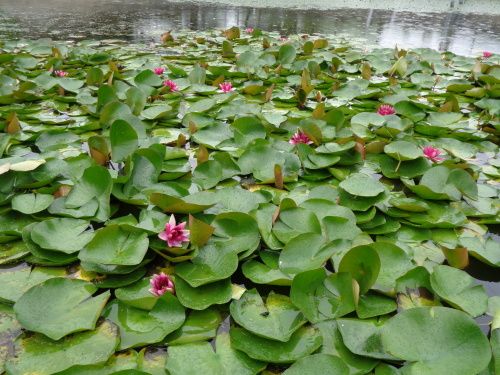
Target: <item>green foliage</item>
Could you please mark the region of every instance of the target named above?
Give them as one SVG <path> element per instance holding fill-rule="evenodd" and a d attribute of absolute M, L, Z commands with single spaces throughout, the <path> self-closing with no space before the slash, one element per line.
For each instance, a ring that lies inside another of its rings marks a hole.
<path fill-rule="evenodd" d="M 272 373 L 297 374 L 482 374 L 498 372 L 500 345 L 498 302 L 462 268 L 472 261 L 495 269 L 500 266 L 498 238 L 492 234 L 500 223 L 499 92 L 498 57 L 475 59 L 427 50 L 368 50 L 332 36 L 282 39 L 265 32 L 242 33 L 235 27 L 224 32 L 180 33 L 157 49 L 111 42 L 66 44 L 49 41 L 2 41 L 0 54 L 0 265 L 0 370 L 10 374 L 199 374 L 201 369 L 215 375 Z M 190 230 L 189 240 L 169 246 L 162 238 L 171 217 Z M 167 273 L 175 287 L 161 296 L 150 293 L 152 275 Z M 490 343 L 473 318 L 486 313 L 492 316 Z M 376 113 L 382 103 L 394 106 L 394 114 Z M 219 83 L 230 82 L 234 90 L 220 93 Z M 66 77 L 56 77 L 50 69 L 68 71 Z M 423 148 L 432 146 L 439 155 L 432 157 Z M 166 68 L 162 76 L 152 71 L 159 66 Z M 176 87 L 163 86 L 164 80 L 173 80 Z"/>

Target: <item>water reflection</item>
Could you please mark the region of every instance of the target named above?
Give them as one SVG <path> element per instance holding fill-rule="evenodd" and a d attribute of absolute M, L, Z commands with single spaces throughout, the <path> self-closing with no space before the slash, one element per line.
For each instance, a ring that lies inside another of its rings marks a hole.
<path fill-rule="evenodd" d="M 140 42 L 156 39 L 163 31 L 185 29 L 202 30 L 235 26 L 250 26 L 287 33 L 330 33 L 344 36 L 350 39 L 366 39 L 370 45 L 389 47 L 396 45 L 409 48 L 428 47 L 443 50 L 447 49 L 459 54 L 472 55 L 484 50 L 500 53 L 500 15 L 453 13 L 423 13 L 401 12 L 373 9 L 302 10 L 293 9 L 241 7 L 155 0 L 114 0 L 105 2 L 98 0 L 72 1 L 67 0 L 1 0 L 0 5 L 0 36 L 11 38 L 29 38 L 50 37 L 54 39 L 119 38 Z M 457 6 L 460 0 L 451 0 L 450 6 Z"/>

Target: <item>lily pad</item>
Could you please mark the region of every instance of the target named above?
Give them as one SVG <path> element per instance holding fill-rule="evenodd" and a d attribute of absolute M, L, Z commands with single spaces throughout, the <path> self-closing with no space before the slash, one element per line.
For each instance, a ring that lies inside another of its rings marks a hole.
<path fill-rule="evenodd" d="M 60 278 L 52 278 L 34 286 L 21 296 L 13 307 L 17 318 L 24 328 L 44 334 L 54 340 L 58 340 L 67 335 L 74 332 L 93 329 L 103 308 L 110 296 L 109 290 L 95 297 L 91 295 L 97 291 L 97 287 L 90 283 L 81 280 Z"/>
<path fill-rule="evenodd" d="M 245 353 L 251 358 L 258 360 L 275 363 L 291 363 L 312 353 L 321 346 L 321 337 L 316 329 L 312 327 L 302 327 L 293 334 L 288 342 L 284 343 L 279 341 L 269 340 L 255 335 L 241 328 L 233 328 L 230 330 L 231 346 Z"/>
<path fill-rule="evenodd" d="M 405 370 L 412 374 L 440 374 L 451 371 L 455 374 L 464 374 L 480 373 L 488 364 L 491 357 L 488 340 L 474 321 L 465 313 L 445 307 L 418 307 L 400 313 L 387 322 L 382 330 L 382 342 L 387 351 L 397 357 L 410 362 L 405 366 Z"/>
<path fill-rule="evenodd" d="M 85 365 L 104 364 L 114 352 L 119 341 L 118 330 L 110 321 L 105 321 L 93 331 L 86 332 L 73 335 L 64 340 L 56 341 L 51 340 L 42 335 L 36 334 L 32 336 L 19 339 L 16 343 L 16 347 L 15 356 L 9 357 L 6 363 L 6 369 L 9 374 L 22 375 L 30 373 L 37 373 L 43 375 L 47 375 L 56 373 L 77 365 Z"/>
<path fill-rule="evenodd" d="M 265 303 L 256 289 L 252 289 L 245 292 L 239 299 L 232 302 L 230 306 L 231 315 L 237 323 L 252 333 L 265 338 L 286 342 L 290 339 L 291 335 L 306 322 L 301 313 L 291 302 L 287 296 L 282 295 L 271 292 L 267 297 Z"/>

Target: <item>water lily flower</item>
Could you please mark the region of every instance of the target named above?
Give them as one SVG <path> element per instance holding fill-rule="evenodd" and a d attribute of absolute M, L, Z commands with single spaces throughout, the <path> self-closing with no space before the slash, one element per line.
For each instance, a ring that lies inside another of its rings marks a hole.
<path fill-rule="evenodd" d="M 169 87 L 170 91 L 174 92 L 179 90 L 178 86 L 177 85 L 174 81 L 170 80 L 165 80 L 163 83 L 164 86 Z"/>
<path fill-rule="evenodd" d="M 288 37 L 286 36 L 280 36 L 280 41 L 282 41 L 283 42 L 288 40 Z"/>
<path fill-rule="evenodd" d="M 304 133 L 299 130 L 290 138 L 289 143 L 293 145 L 295 145 L 300 143 L 307 144 L 311 144 L 313 143 L 309 137 Z"/>
<path fill-rule="evenodd" d="M 164 231 L 160 233 L 158 237 L 163 240 L 166 241 L 169 247 L 181 247 L 183 242 L 189 242 L 190 231 L 185 229 L 186 222 L 184 222 L 177 224 L 174 215 L 172 214 L 169 221 L 166 225 Z"/>
<path fill-rule="evenodd" d="M 250 34 L 254 32 L 254 28 L 250 27 L 248 27 L 245 29 L 246 33 L 249 33 Z"/>
<path fill-rule="evenodd" d="M 383 104 L 378 108 L 377 113 L 383 116 L 389 115 L 393 115 L 396 112 L 393 106 L 388 104 Z"/>
<path fill-rule="evenodd" d="M 161 75 L 165 72 L 165 68 L 163 67 L 157 67 L 153 69 L 153 72 L 157 75 Z"/>
<path fill-rule="evenodd" d="M 165 274 L 163 272 L 159 274 L 154 274 L 150 280 L 151 287 L 149 290 L 154 296 L 159 297 L 167 292 L 174 294 L 175 290 L 173 281 L 170 276 Z"/>
<path fill-rule="evenodd" d="M 60 77 L 64 77 L 68 75 L 68 72 L 61 70 L 54 70 L 53 73 L 55 76 Z"/>
<path fill-rule="evenodd" d="M 234 87 L 233 89 L 231 82 L 224 82 L 219 84 L 219 88 L 220 88 L 219 92 L 226 93 L 233 91 L 234 91 Z"/>
<path fill-rule="evenodd" d="M 426 158 L 433 162 L 438 162 L 443 160 L 443 159 L 441 156 L 440 158 L 441 152 L 439 149 L 431 146 L 427 146 L 423 148 L 423 153 Z"/>
<path fill-rule="evenodd" d="M 487 51 L 483 51 L 483 58 L 488 59 L 486 58 L 490 58 L 493 54 L 492 52 Z"/>

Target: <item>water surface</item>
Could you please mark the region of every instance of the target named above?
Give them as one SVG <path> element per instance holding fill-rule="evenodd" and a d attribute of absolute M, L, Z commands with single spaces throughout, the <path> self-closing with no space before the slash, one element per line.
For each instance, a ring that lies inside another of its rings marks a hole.
<path fill-rule="evenodd" d="M 164 31 L 185 29 L 202 30 L 235 26 L 250 26 L 285 34 L 298 33 L 324 33 L 341 35 L 354 40 L 366 40 L 368 46 L 393 47 L 397 45 L 404 48 L 429 47 L 441 50 L 450 50 L 458 54 L 475 55 L 484 50 L 500 53 L 500 13 L 465 13 L 458 10 L 468 4 L 472 4 L 470 0 L 435 0 L 436 3 L 445 3 L 447 12 L 429 13 L 376 9 L 355 9 L 343 8 L 324 10 L 306 9 L 258 8 L 199 2 L 184 2 L 160 0 L 0 0 L 0 38 L 32 38 L 48 37 L 55 39 L 100 39 L 117 38 L 137 42 L 156 40 Z M 421 2 L 400 0 L 401 3 L 416 4 Z"/>

